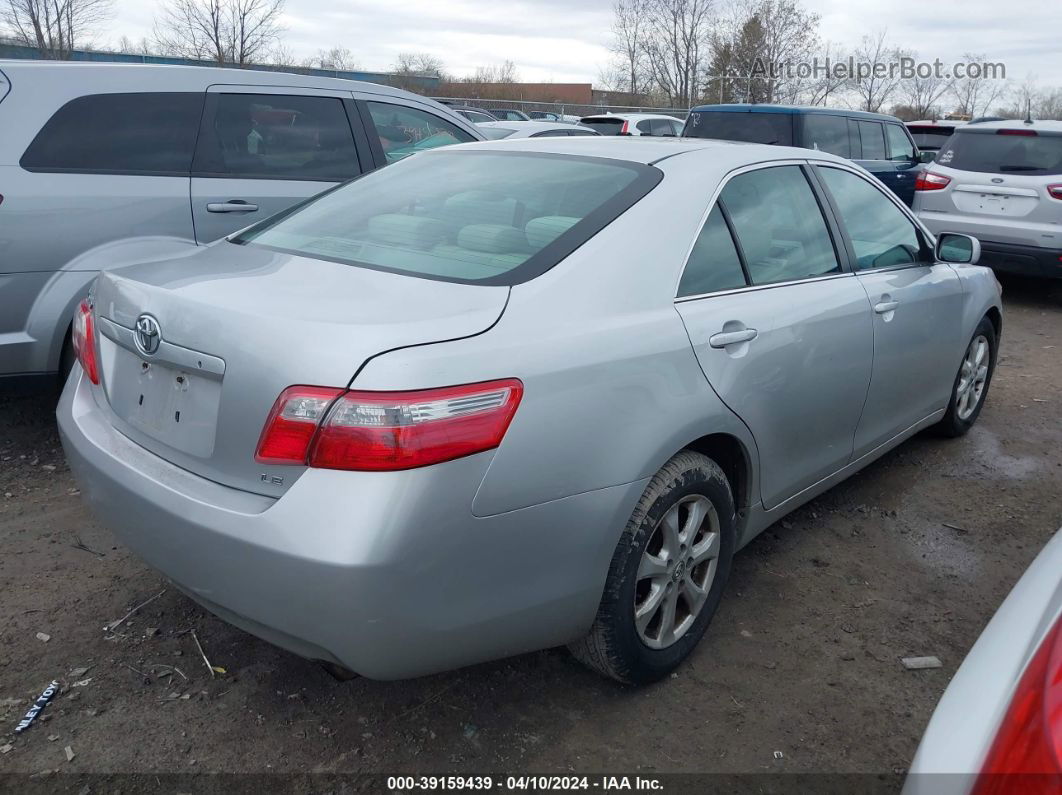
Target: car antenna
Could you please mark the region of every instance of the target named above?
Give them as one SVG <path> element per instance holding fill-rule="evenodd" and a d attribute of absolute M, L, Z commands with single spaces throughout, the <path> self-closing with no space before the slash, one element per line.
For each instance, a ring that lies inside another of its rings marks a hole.
<path fill-rule="evenodd" d="M 1023 123 L 1029 125 L 1034 123 L 1032 118 L 1031 111 L 1031 97 L 1027 101 L 1027 110 L 1026 117 Z"/>

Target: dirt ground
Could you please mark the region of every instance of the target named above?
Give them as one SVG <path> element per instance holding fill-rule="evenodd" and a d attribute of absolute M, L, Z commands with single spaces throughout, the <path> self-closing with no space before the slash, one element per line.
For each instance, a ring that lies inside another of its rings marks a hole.
<path fill-rule="evenodd" d="M 1005 329 L 1000 361 L 981 420 L 967 437 L 949 442 L 923 434 L 771 528 L 739 555 L 722 607 L 692 659 L 671 679 L 645 689 L 622 688 L 583 669 L 562 650 L 552 650 L 406 682 L 335 681 L 322 669 L 225 624 L 190 602 L 123 548 L 82 506 L 54 430 L 53 398 L 0 399 L 0 751 L 0 771 L 97 773 L 248 772 L 542 772 L 673 771 L 898 773 L 907 767 L 938 698 L 984 625 L 1032 558 L 1062 522 L 1062 283 L 1008 279 L 1005 283 Z M 12 734 L 21 713 L 53 678 L 64 688 L 30 731 Z M 908 672 L 900 657 L 936 654 L 944 668 Z M 163 590 L 158 598 L 110 633 L 102 627 Z M 192 628 L 213 664 L 226 670 L 211 677 L 192 638 Z"/>

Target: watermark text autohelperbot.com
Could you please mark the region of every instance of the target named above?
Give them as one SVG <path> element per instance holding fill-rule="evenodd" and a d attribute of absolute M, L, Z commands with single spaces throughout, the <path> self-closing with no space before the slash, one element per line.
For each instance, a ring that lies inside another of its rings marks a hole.
<path fill-rule="evenodd" d="M 798 62 L 771 62 L 758 58 L 754 62 L 749 77 L 772 79 L 823 79 L 828 77 L 839 80 L 850 79 L 912 79 L 917 78 L 1002 80 L 1006 79 L 1006 65 L 1000 62 L 962 62 L 946 63 L 938 58 L 931 61 L 918 61 L 912 57 L 904 56 L 894 61 L 871 62 L 857 59 L 854 55 L 846 58 L 816 58 Z"/>

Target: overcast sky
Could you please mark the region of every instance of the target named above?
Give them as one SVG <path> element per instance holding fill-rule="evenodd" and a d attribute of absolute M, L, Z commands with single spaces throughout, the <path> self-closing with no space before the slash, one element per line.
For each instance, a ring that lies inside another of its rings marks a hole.
<path fill-rule="evenodd" d="M 436 0 L 286 0 L 284 44 L 300 58 L 339 43 L 350 49 L 363 70 L 387 71 L 398 52 L 429 52 L 441 58 L 450 72 L 460 75 L 510 58 L 516 63 L 520 78 L 527 81 L 599 82 L 599 68 L 607 59 L 612 0 Z M 967 0 L 961 4 L 928 0 L 803 0 L 806 7 L 822 15 L 821 38 L 840 45 L 856 44 L 863 34 L 886 28 L 892 43 L 917 51 L 920 60 L 958 61 L 965 51 L 985 53 L 990 61 L 1001 61 L 1007 65 L 1007 76 L 1019 83 L 1034 74 L 1041 86 L 1062 86 L 1062 2 L 1055 0 Z M 100 44 L 114 44 L 124 34 L 135 40 L 151 33 L 153 18 L 161 0 L 116 0 L 116 16 Z"/>

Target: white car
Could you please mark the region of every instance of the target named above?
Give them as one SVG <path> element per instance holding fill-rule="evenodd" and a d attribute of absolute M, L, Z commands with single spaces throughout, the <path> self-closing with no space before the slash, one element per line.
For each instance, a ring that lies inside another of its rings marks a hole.
<path fill-rule="evenodd" d="M 573 136 L 599 136 L 598 132 L 585 126 L 556 121 L 532 120 L 534 121 L 505 121 L 481 122 L 477 126 L 488 140 L 496 140 L 506 138 L 527 138 Z"/>
<path fill-rule="evenodd" d="M 908 773 L 903 795 L 949 795 L 1062 792 L 1062 529 L 1039 554 L 1000 607 L 957 672 L 935 710 Z"/>
<path fill-rule="evenodd" d="M 681 135 L 685 121 L 672 116 L 648 113 L 629 113 L 617 114 L 607 113 L 598 115 L 586 116 L 581 119 L 581 123 L 604 135 L 659 136 L 669 137 Z"/>

